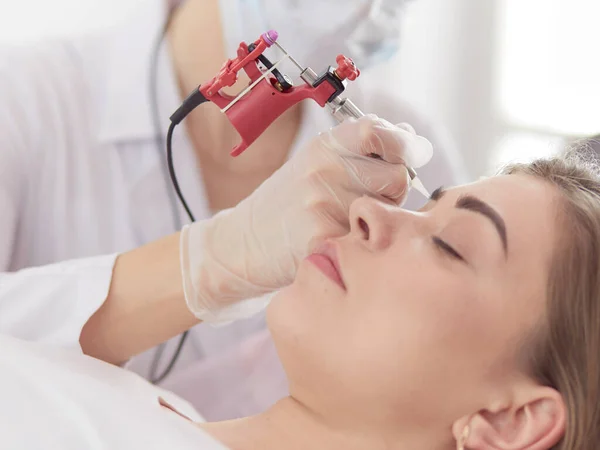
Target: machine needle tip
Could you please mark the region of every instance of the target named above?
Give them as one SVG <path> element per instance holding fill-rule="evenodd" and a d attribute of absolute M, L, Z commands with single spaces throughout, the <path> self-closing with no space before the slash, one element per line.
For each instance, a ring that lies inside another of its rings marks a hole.
<path fill-rule="evenodd" d="M 412 188 L 413 188 L 427 198 L 431 197 L 430 196 L 429 192 L 418 177 L 416 177 L 412 179 L 410 183 Z"/>

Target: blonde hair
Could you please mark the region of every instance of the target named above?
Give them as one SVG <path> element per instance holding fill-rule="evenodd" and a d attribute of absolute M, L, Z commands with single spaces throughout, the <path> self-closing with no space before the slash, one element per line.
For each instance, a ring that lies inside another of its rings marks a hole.
<path fill-rule="evenodd" d="M 554 250 L 553 261 L 548 281 L 548 295 L 545 322 L 537 334 L 530 352 L 529 365 L 535 378 L 542 384 L 553 387 L 562 394 L 567 410 L 567 424 L 564 438 L 552 449 L 559 450 L 585 450 L 600 449 L 600 167 L 597 156 L 590 145 L 584 142 L 573 147 L 563 155 L 524 164 L 514 164 L 502 169 L 501 174 L 523 174 L 536 177 L 555 186 L 562 196 L 558 206 L 557 222 L 561 231 L 557 246 Z"/>

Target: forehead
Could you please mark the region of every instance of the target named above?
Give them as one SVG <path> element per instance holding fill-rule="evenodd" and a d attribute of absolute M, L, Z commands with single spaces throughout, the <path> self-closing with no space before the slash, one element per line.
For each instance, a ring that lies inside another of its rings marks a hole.
<path fill-rule="evenodd" d="M 551 185 L 544 181 L 528 175 L 503 175 L 489 178 L 453 189 L 457 196 L 463 194 L 471 194 L 486 202 L 499 213 L 506 223 L 508 242 L 508 255 L 510 260 L 517 258 L 526 264 L 543 262 L 547 263 L 550 259 L 555 242 L 556 232 L 558 191 Z"/>

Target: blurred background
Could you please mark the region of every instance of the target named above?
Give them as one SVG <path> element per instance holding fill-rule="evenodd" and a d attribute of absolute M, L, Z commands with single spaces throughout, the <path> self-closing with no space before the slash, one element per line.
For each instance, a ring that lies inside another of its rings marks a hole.
<path fill-rule="evenodd" d="M 419 110 L 445 129 L 463 155 L 470 176 L 479 177 L 500 163 L 552 153 L 570 139 L 600 133 L 600 57 L 598 24 L 600 1 L 582 0 L 414 0 L 408 4 L 401 31 L 403 43 L 400 53 L 394 60 L 367 75 L 363 82 L 374 80 L 388 84 L 390 90 L 397 90 Z M 141 0 L 0 0 L 0 43 L 17 43 L 80 32 L 112 24 L 131 12 Z"/>

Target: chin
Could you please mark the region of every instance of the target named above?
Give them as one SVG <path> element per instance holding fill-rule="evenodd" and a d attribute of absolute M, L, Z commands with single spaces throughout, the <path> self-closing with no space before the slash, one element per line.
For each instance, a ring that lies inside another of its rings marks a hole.
<path fill-rule="evenodd" d="M 305 352 L 301 349 L 308 344 L 309 336 L 307 336 L 307 331 L 302 324 L 310 320 L 302 311 L 297 298 L 295 285 L 291 285 L 277 293 L 273 298 L 266 312 L 267 325 L 272 337 L 277 353 L 287 375 L 295 373 L 302 368 L 298 366 L 298 361 L 305 359 L 300 355 Z"/>
<path fill-rule="evenodd" d="M 330 280 L 326 279 L 310 262 L 303 261 L 300 265 L 295 279 L 293 283 L 280 291 L 274 296 L 267 310 L 267 323 L 273 334 L 279 331 L 288 332 L 293 331 L 301 335 L 311 329 L 315 333 L 315 324 L 323 320 L 325 316 L 329 316 L 333 311 L 324 311 L 331 309 L 324 306 L 327 304 L 332 305 L 336 303 L 329 300 L 335 287 Z"/>
<path fill-rule="evenodd" d="M 324 331 L 325 322 L 301 311 L 294 304 L 301 304 L 303 299 L 299 299 L 293 295 L 293 289 L 286 289 L 274 298 L 267 312 L 267 321 L 274 345 L 288 382 L 288 390 L 290 395 L 304 404 L 316 407 L 324 402 L 336 404 L 341 399 L 348 398 L 346 390 L 349 385 L 343 381 L 347 370 L 340 371 L 337 356 L 339 348 L 331 337 L 336 335 L 336 330 L 331 330 L 332 321 L 327 321 L 329 327 Z M 352 404 L 346 404 L 343 409 L 349 410 Z"/>
<path fill-rule="evenodd" d="M 293 284 L 276 293 L 273 297 L 266 311 L 267 325 L 274 339 L 282 332 L 295 328 L 297 320 L 294 316 L 299 313 L 296 299 L 298 295 L 296 286 Z"/>
<path fill-rule="evenodd" d="M 336 302 L 326 296 L 327 292 L 319 288 L 319 279 L 315 280 L 316 287 L 306 286 L 307 279 L 295 282 L 275 295 L 267 310 L 267 324 L 280 359 L 291 383 L 300 379 L 309 384 L 308 380 L 318 381 L 323 379 L 322 371 L 335 352 L 340 331 L 335 329 L 339 320 L 339 307 L 335 306 Z"/>

